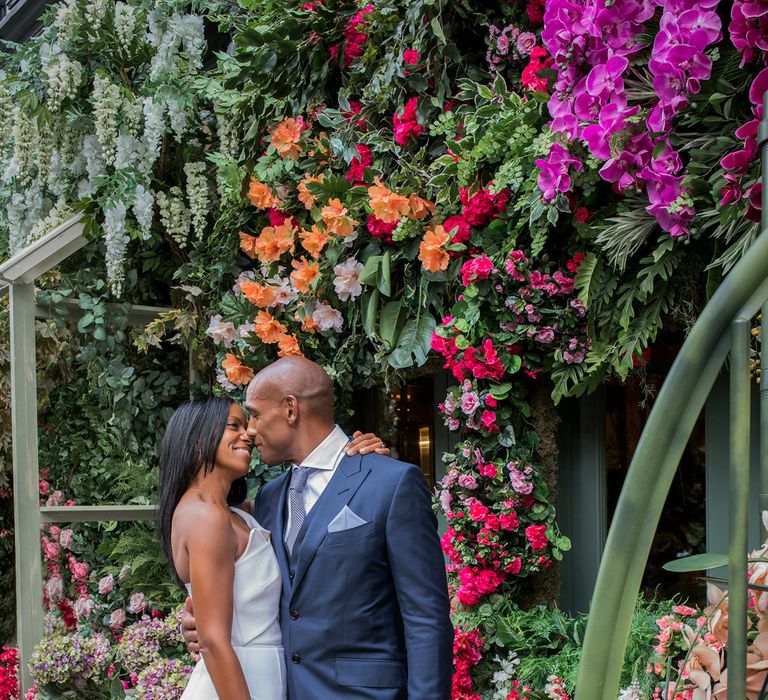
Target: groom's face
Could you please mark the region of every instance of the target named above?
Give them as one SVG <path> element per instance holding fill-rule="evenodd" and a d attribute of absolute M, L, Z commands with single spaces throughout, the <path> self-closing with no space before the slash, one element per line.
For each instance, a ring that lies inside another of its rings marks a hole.
<path fill-rule="evenodd" d="M 249 413 L 248 432 L 253 442 L 254 448 L 258 451 L 261 458 L 266 464 L 273 466 L 291 460 L 292 456 L 290 452 L 294 433 L 291 429 L 291 418 L 290 402 L 285 398 L 281 399 L 259 396 L 256 392 L 250 391 L 246 395 L 245 406 Z"/>

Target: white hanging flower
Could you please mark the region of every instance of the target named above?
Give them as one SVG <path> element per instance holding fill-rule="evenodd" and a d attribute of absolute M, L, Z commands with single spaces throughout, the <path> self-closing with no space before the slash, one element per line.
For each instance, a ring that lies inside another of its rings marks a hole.
<path fill-rule="evenodd" d="M 95 190 L 94 180 L 106 174 L 106 166 L 104 161 L 102 149 L 97 137 L 95 134 L 90 134 L 84 138 L 83 142 L 82 153 L 85 159 L 85 168 L 89 182 L 91 183 L 91 187 Z"/>
<path fill-rule="evenodd" d="M 61 44 L 65 44 L 74 36 L 76 29 L 81 17 L 80 12 L 80 7 L 75 0 L 64 0 L 57 5 L 56 16 L 53 23 L 57 30 L 57 41 Z"/>
<path fill-rule="evenodd" d="M 29 186 L 22 192 L 14 192 L 6 208 L 6 213 L 9 231 L 9 246 L 11 255 L 27 246 L 27 234 L 34 229 L 46 213 L 41 185 L 38 180 L 33 180 Z"/>
<path fill-rule="evenodd" d="M 224 114 L 216 114 L 217 124 L 217 134 L 219 138 L 219 149 L 221 153 L 232 158 L 236 158 L 239 150 L 239 140 L 238 129 L 234 121 Z"/>
<path fill-rule="evenodd" d="M 33 145 L 35 141 L 37 129 L 34 120 L 30 120 L 17 105 L 13 109 L 12 128 L 13 154 L 3 174 L 3 180 L 9 182 L 16 178 L 19 185 L 24 186 L 31 180 L 34 163 Z"/>
<path fill-rule="evenodd" d="M 171 129 L 177 142 L 181 143 L 183 137 L 187 128 L 188 116 L 181 102 L 173 97 L 166 100 L 166 107 Z"/>
<path fill-rule="evenodd" d="M 144 125 L 143 106 L 144 103 L 140 97 L 135 99 L 123 99 L 120 106 L 121 114 L 121 120 L 130 134 L 139 137 Z"/>
<path fill-rule="evenodd" d="M 207 179 L 205 175 L 206 165 L 202 162 L 191 162 L 185 164 L 184 171 L 187 178 L 186 188 L 192 219 L 192 224 L 198 240 L 202 239 L 205 230 L 209 207 L 209 196 Z"/>
<path fill-rule="evenodd" d="M 312 319 L 318 326 L 321 331 L 332 330 L 339 332 L 343 329 L 343 316 L 338 310 L 323 302 L 318 302 L 312 315 Z"/>
<path fill-rule="evenodd" d="M 46 216 L 38 221 L 29 231 L 26 238 L 25 245 L 28 245 L 36 240 L 40 239 L 52 230 L 72 217 L 74 212 L 63 197 L 60 197 L 48 212 Z"/>
<path fill-rule="evenodd" d="M 178 15 L 174 13 L 170 19 L 169 24 L 170 29 L 181 41 L 183 50 L 186 55 L 190 71 L 199 70 L 203 66 L 202 56 L 205 48 L 204 25 L 202 16 L 193 14 Z"/>
<path fill-rule="evenodd" d="M 116 170 L 128 168 L 135 168 L 141 170 L 141 166 L 147 159 L 147 150 L 146 145 L 143 140 L 138 139 L 128 134 L 122 133 L 116 137 L 115 148 L 114 166 Z"/>
<path fill-rule="evenodd" d="M 349 258 L 344 262 L 334 266 L 334 273 L 336 276 L 333 282 L 336 293 L 341 301 L 347 301 L 351 298 L 353 299 L 361 295 L 363 291 L 359 278 L 364 266 L 354 258 Z"/>
<path fill-rule="evenodd" d="M 94 77 L 94 87 L 92 95 L 96 135 L 102 149 L 104 158 L 107 164 L 113 164 L 115 159 L 117 132 L 117 118 L 121 97 L 119 87 L 111 82 L 107 77 L 97 74 Z"/>
<path fill-rule="evenodd" d="M 115 7 L 114 21 L 115 33 L 121 46 L 125 51 L 129 50 L 134 40 L 136 28 L 137 19 L 132 7 L 121 1 L 117 0 Z"/>
<path fill-rule="evenodd" d="M 148 240 L 151 236 L 151 229 L 154 216 L 154 198 L 152 194 L 143 187 L 140 183 L 136 188 L 134 196 L 134 202 L 132 206 L 132 211 L 141 231 L 143 240 Z"/>
<path fill-rule="evenodd" d="M 126 207 L 124 203 L 120 202 L 105 212 L 105 218 L 103 226 L 105 234 L 107 274 L 111 289 L 116 296 L 120 296 L 122 292 L 122 284 L 124 277 L 124 260 L 129 239 L 125 232 Z"/>
<path fill-rule="evenodd" d="M 54 49 L 44 55 L 43 48 L 49 45 L 41 44 L 41 51 L 42 66 L 47 78 L 46 102 L 51 112 L 57 112 L 65 99 L 74 99 L 77 95 L 77 91 L 81 83 L 84 72 L 83 66 L 76 60 L 70 59 L 68 55 L 62 52 L 58 46 L 54 44 Z"/>
<path fill-rule="evenodd" d="M 144 126 L 143 139 L 146 145 L 148 152 L 156 158 L 159 155 L 160 147 L 165 130 L 165 125 L 164 112 L 162 104 L 154 101 L 152 97 L 149 96 L 144 99 L 143 107 L 144 119 Z"/>
<path fill-rule="evenodd" d="M 169 235 L 182 247 L 186 246 L 191 225 L 191 213 L 184 203 L 182 191 L 177 187 L 172 187 L 167 194 L 161 191 L 157 192 L 156 199 L 159 208 L 161 223 Z"/>
<path fill-rule="evenodd" d="M 645 700 L 645 696 L 638 681 L 635 678 L 630 685 L 630 686 L 625 689 L 620 691 L 618 698 L 618 700 Z"/>
<path fill-rule="evenodd" d="M 92 32 L 97 32 L 100 28 L 106 16 L 109 6 L 108 0 L 90 0 L 85 5 L 84 11 L 85 19 L 89 27 Z"/>

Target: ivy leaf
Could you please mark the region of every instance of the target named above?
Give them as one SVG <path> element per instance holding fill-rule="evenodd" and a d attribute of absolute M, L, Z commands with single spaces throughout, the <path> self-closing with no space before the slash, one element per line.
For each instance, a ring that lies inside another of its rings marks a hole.
<path fill-rule="evenodd" d="M 433 17 L 430 23 L 430 26 L 435 37 L 439 40 L 441 44 L 445 45 L 447 43 L 446 38 L 441 25 L 437 17 Z"/>
<path fill-rule="evenodd" d="M 414 365 L 421 366 L 426 362 L 430 348 L 432 335 L 436 326 L 436 321 L 432 315 L 425 312 L 417 319 L 410 319 L 405 325 L 399 338 L 397 347 L 388 357 L 388 362 L 394 369 L 403 369 Z"/>

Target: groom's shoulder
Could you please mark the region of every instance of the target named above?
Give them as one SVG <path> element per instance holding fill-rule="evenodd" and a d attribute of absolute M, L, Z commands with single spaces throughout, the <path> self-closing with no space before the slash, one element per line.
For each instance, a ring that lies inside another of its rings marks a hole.
<path fill-rule="evenodd" d="M 398 460 L 391 457 L 375 454 L 371 454 L 363 456 L 363 465 L 371 468 L 371 475 L 377 480 L 381 480 L 395 484 L 407 476 L 423 476 L 422 470 L 416 465 Z"/>

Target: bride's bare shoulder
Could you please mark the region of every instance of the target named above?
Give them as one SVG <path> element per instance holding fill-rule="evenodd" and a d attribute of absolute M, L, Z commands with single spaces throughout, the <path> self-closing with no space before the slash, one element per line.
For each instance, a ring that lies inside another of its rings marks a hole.
<path fill-rule="evenodd" d="M 217 505 L 195 498 L 182 498 L 174 512 L 173 519 L 173 526 L 174 534 L 188 546 L 194 542 L 204 540 L 209 542 L 213 540 L 220 544 L 222 540 L 236 542 L 229 511 Z"/>

